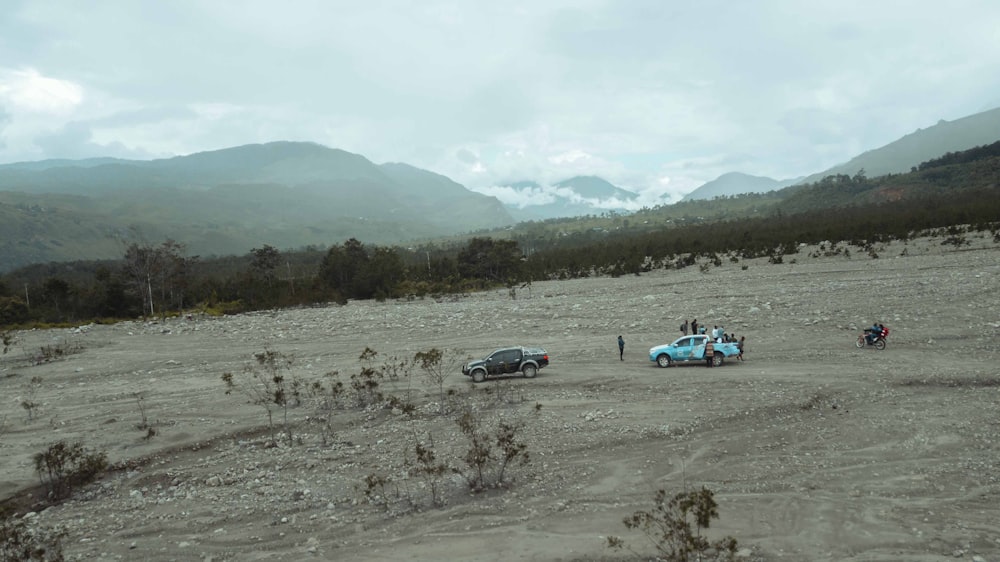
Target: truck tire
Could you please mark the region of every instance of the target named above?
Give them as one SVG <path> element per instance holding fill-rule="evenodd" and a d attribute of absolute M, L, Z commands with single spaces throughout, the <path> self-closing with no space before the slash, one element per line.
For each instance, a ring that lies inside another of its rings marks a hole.
<path fill-rule="evenodd" d="M 665 354 L 660 354 L 656 359 L 657 365 L 662 368 L 664 368 L 672 366 L 672 361 L 669 355 Z"/>
<path fill-rule="evenodd" d="M 484 382 L 486 378 L 486 374 L 484 370 L 480 369 L 472 371 L 472 378 L 473 382 L 478 383 Z"/>
<path fill-rule="evenodd" d="M 715 352 L 713 356 L 713 366 L 716 367 L 722 366 L 724 359 L 724 354 L 720 352 Z"/>
<path fill-rule="evenodd" d="M 537 368 L 533 364 L 528 364 L 523 367 L 522 371 L 525 378 L 534 378 L 537 373 Z"/>

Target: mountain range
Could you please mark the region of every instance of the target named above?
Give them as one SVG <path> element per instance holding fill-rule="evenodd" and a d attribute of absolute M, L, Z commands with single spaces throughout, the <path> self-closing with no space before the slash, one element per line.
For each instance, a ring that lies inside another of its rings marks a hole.
<path fill-rule="evenodd" d="M 282 249 L 310 246 L 325 247 L 353 237 L 366 243 L 389 244 L 506 227 L 520 221 L 595 214 L 623 208 L 638 195 L 595 176 L 577 176 L 549 186 L 526 180 L 507 185 L 528 204 L 504 205 L 498 199 L 471 191 L 446 177 L 402 163 L 376 164 L 360 155 L 312 143 L 276 142 L 236 147 L 159 160 L 141 161 L 101 158 L 82 160 L 51 160 L 0 165 L 0 273 L 28 264 L 83 259 L 119 259 L 128 238 L 139 235 L 152 242 L 172 239 L 187 245 L 189 255 L 239 255 L 266 244 Z M 775 191 L 779 195 L 833 174 L 852 176 L 863 170 L 868 177 L 908 171 L 926 160 L 1000 140 L 1000 108 L 950 122 L 944 121 L 806 178 L 778 180 L 733 171 L 701 186 L 685 197 L 684 205 L 715 197 Z"/>
<path fill-rule="evenodd" d="M 0 271 L 38 262 L 120 257 L 123 239 L 135 225 L 150 241 L 171 238 L 187 245 L 191 253 L 201 255 L 242 254 L 265 243 L 280 248 L 296 248 L 309 245 L 326 246 L 354 236 L 370 243 L 386 244 L 514 224 L 514 219 L 497 199 L 467 190 L 447 177 L 400 163 L 375 164 L 359 155 L 310 143 L 278 142 L 238 147 L 161 160 L 141 161 L 102 159 L 78 161 L 56 160 L 0 166 Z"/>

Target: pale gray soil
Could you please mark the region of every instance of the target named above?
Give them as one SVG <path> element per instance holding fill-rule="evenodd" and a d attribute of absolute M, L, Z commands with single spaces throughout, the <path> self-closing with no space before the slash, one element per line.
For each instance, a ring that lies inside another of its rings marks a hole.
<path fill-rule="evenodd" d="M 996 343 L 1000 330 L 1000 250 L 990 237 L 977 237 L 962 251 L 932 239 L 878 248 L 879 257 L 809 257 L 810 247 L 780 266 L 761 260 L 624 277 L 538 283 L 512 300 L 504 290 L 454 298 L 346 305 L 243 315 L 18 333 L 19 343 L 0 362 L 0 417 L 7 419 L 0 440 L 0 496 L 24 498 L 37 481 L 31 457 L 58 439 L 82 439 L 88 447 L 107 450 L 111 460 L 146 459 L 79 491 L 69 502 L 30 514 L 33 524 L 65 527 L 67 557 L 82 560 L 567 560 L 623 557 L 605 547 L 605 535 L 620 535 L 639 552 L 654 553 L 641 536 L 624 528 L 622 517 L 651 506 L 657 488 L 673 493 L 705 486 L 715 492 L 720 515 L 707 534 L 737 538 L 743 560 L 1000 560 L 1000 373 Z M 456 370 L 445 381 L 452 413 L 439 416 L 438 391 L 415 370 L 410 380 L 381 385 L 404 398 L 409 387 L 419 410 L 412 417 L 388 408 L 337 410 L 333 442 L 324 446 L 312 400 L 289 412 L 301 444 L 266 448 L 267 433 L 246 433 L 267 423 L 264 410 L 237 393 L 226 395 L 221 373 L 240 374 L 253 353 L 269 348 L 294 357 L 293 376 L 310 381 L 336 369 L 346 383 L 360 368 L 358 357 L 366 346 L 385 356 L 405 357 L 436 347 L 479 356 L 505 344 L 544 345 L 553 361 L 534 378 L 475 385 Z M 457 468 L 468 446 L 454 420 L 461 407 L 470 405 L 490 428 L 500 420 L 520 424 L 531 462 L 510 469 L 510 488 L 471 495 L 460 476 L 447 476 L 440 485 L 446 506 L 433 507 L 425 480 L 406 474 L 418 439 Z M 708 370 L 701 364 L 659 369 L 646 357 L 649 347 L 674 340 L 681 320 L 694 318 L 748 337 L 747 360 Z M 854 339 L 874 319 L 893 329 L 887 350 L 856 349 Z M 44 344 L 80 348 L 81 352 L 39 365 L 30 360 Z M 373 473 L 394 479 L 384 498 L 366 499 L 364 478 Z M 34 420 L 20 406 L 33 377 L 41 377 Z M 135 392 L 144 392 L 146 413 L 159 434 L 145 441 Z M 617 335 L 626 338 L 625 362 L 618 361 Z"/>

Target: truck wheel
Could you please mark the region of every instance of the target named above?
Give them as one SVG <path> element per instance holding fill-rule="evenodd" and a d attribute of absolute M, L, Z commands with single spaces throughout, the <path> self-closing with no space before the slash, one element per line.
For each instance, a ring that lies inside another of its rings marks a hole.
<path fill-rule="evenodd" d="M 484 382 L 486 378 L 486 373 L 482 370 L 474 370 L 472 373 L 473 382 L 478 383 Z"/>
<path fill-rule="evenodd" d="M 718 367 L 722 365 L 723 364 L 724 356 L 721 352 L 716 352 L 713 356 L 713 365 L 714 367 Z"/>
<path fill-rule="evenodd" d="M 533 365 L 527 365 L 523 367 L 523 374 L 525 378 L 534 378 L 537 373 L 537 368 Z"/>
<path fill-rule="evenodd" d="M 658 366 L 662 368 L 670 367 L 672 365 L 672 361 L 669 355 L 665 354 L 660 354 L 656 359 Z"/>

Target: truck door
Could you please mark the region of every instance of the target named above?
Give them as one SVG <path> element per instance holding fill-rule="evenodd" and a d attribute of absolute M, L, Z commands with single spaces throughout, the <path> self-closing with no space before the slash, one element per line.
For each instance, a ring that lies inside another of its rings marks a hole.
<path fill-rule="evenodd" d="M 496 351 L 487 358 L 485 366 L 490 375 L 495 375 L 503 372 L 503 351 Z"/>
<path fill-rule="evenodd" d="M 508 350 L 504 352 L 503 365 L 503 372 L 508 374 L 511 373 L 516 373 L 519 369 L 522 355 L 520 350 Z"/>
<path fill-rule="evenodd" d="M 692 347 L 692 353 L 689 359 L 695 360 L 699 360 L 704 359 L 705 355 L 705 350 L 708 338 L 704 336 L 700 336 L 697 340 L 696 345 Z"/>
<path fill-rule="evenodd" d="M 695 343 L 698 338 L 695 337 L 682 338 L 678 343 L 677 360 L 691 360 L 695 349 Z"/>
<path fill-rule="evenodd" d="M 501 350 L 494 353 L 488 366 L 491 374 L 504 374 L 516 372 L 519 366 L 519 358 L 520 352 L 517 350 Z"/>

